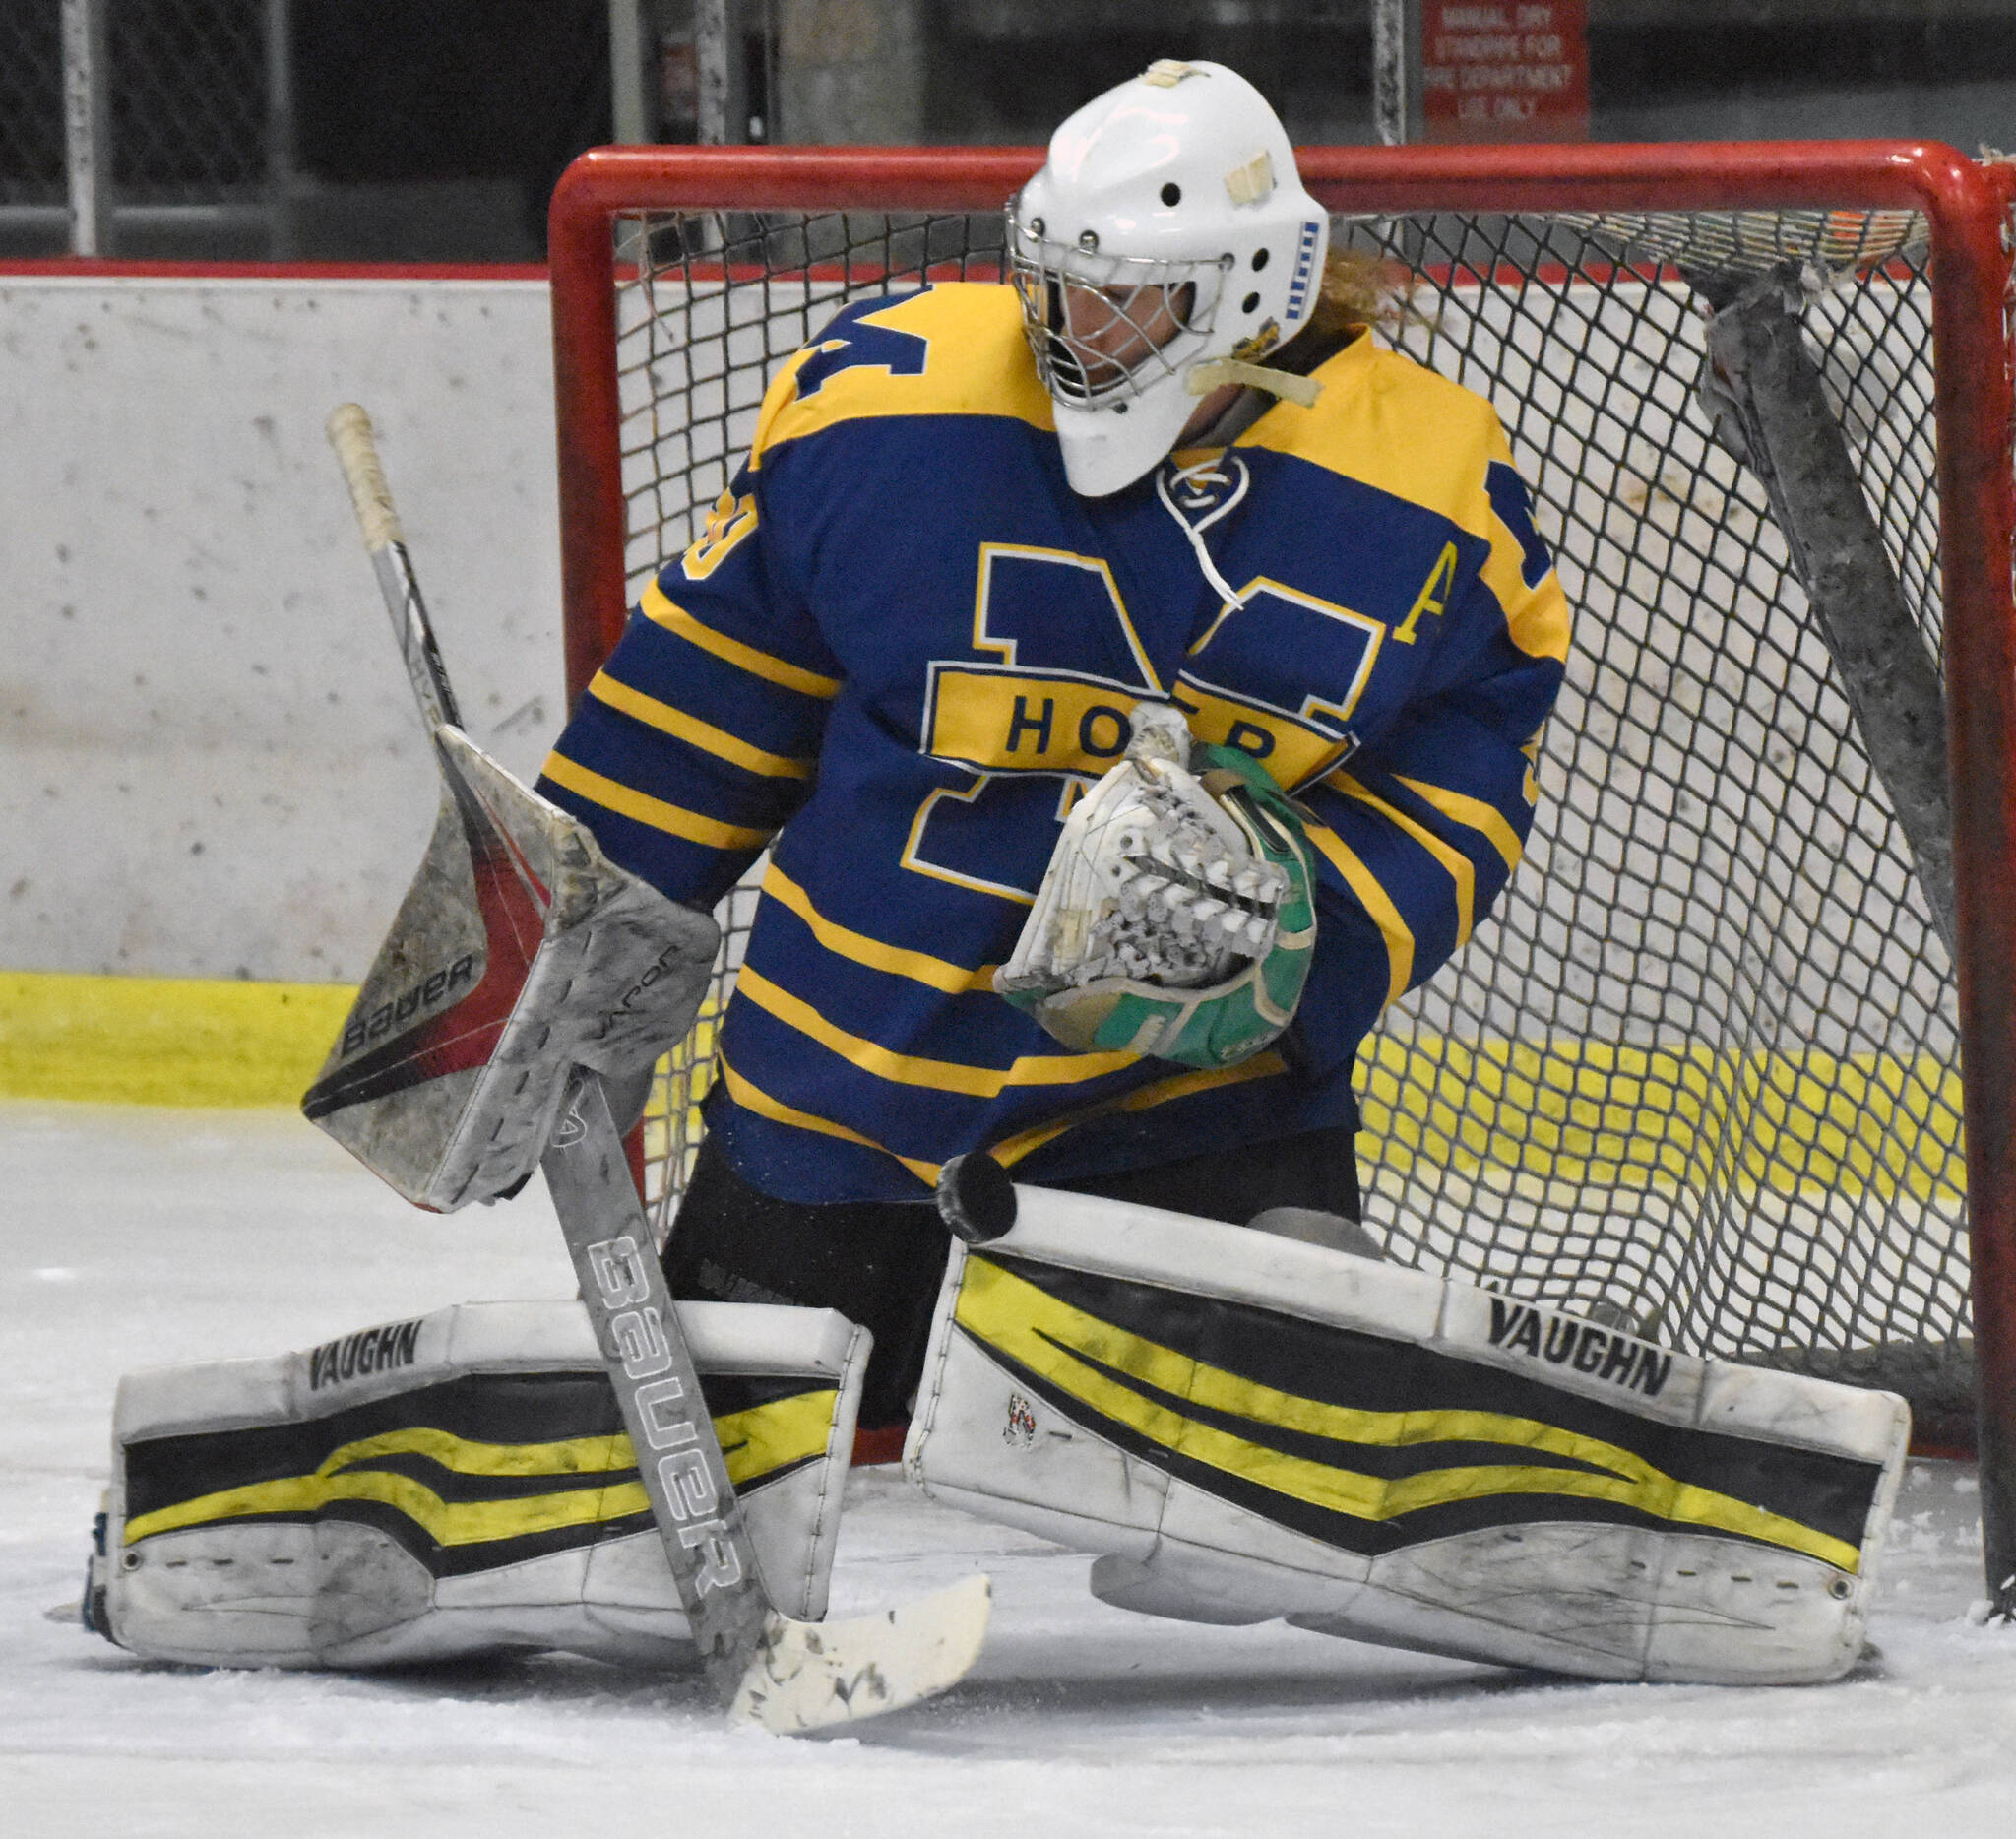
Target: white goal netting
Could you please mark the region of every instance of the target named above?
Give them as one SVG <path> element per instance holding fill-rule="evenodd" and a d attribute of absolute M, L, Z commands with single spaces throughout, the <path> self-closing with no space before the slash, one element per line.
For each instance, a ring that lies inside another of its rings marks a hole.
<path fill-rule="evenodd" d="M 1528 856 L 1491 919 L 1432 983 L 1393 1010 L 1360 1058 L 1366 1218 L 1395 1257 L 1561 1305 L 1606 1305 L 1667 1343 L 1883 1381 L 1909 1392 L 1929 1440 L 1960 1440 L 1972 1411 L 1958 1042 L 1952 974 L 1900 829 L 1758 481 L 1712 440 L 1696 396 L 1704 349 L 1700 265 L 1805 251 L 1804 333 L 1906 602 L 1933 653 L 1941 636 L 1929 299 L 1910 219 L 1818 213 L 1819 228 L 1664 215 L 1634 220 L 1428 217 L 1340 221 L 1339 238 L 1384 253 L 1409 276 L 1407 307 L 1377 336 L 1492 399 L 1505 422 L 1578 619 L 1575 647 L 1539 767 L 1544 798 Z M 992 218 L 769 217 L 719 213 L 619 220 L 619 366 L 632 588 L 692 538 L 746 447 L 766 377 L 844 300 L 940 278 L 997 279 L 1001 236 Z M 706 1020 L 663 1078 L 648 1145 L 661 1207 L 676 1192 L 696 1140 L 713 1032 Z M 718 995 L 724 999 L 754 894 L 731 895 Z"/>

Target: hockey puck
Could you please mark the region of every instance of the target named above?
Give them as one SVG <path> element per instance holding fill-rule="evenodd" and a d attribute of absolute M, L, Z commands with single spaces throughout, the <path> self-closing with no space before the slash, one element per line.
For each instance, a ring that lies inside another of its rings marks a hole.
<path fill-rule="evenodd" d="M 1014 1186 L 1005 1169 L 988 1154 L 977 1151 L 951 1158 L 942 1168 L 936 1190 L 937 1208 L 953 1235 L 969 1244 L 983 1244 L 1004 1236 L 1015 1224 L 1018 1206 Z"/>

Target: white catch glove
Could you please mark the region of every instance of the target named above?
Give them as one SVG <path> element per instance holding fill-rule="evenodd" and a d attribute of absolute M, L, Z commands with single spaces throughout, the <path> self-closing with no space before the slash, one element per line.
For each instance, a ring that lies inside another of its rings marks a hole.
<path fill-rule="evenodd" d="M 1246 1058 L 1288 1026 L 1305 981 L 1315 933 L 1308 867 L 1293 808 L 1256 761 L 1232 748 L 1193 747 L 1179 710 L 1143 703 L 1133 712 L 1134 735 L 1126 753 L 1068 816 L 1030 917 L 995 987 L 1066 1045 L 1080 1049 L 1130 1048 L 1197 1066 L 1229 1065 Z"/>

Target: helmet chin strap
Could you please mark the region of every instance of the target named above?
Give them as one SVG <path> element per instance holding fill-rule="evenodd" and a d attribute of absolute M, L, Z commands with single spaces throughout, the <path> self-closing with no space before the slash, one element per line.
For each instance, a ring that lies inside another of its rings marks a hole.
<path fill-rule="evenodd" d="M 1187 393 L 1200 398 L 1229 383 L 1260 390 L 1306 409 L 1315 406 L 1324 385 L 1316 379 L 1228 357 L 1195 364 L 1186 371 L 1183 384 Z"/>

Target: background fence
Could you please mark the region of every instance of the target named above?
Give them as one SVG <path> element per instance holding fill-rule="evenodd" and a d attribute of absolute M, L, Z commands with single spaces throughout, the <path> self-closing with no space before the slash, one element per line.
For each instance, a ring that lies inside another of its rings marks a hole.
<path fill-rule="evenodd" d="M 1426 0 L 6 0 L 0 7 L 0 258 L 79 252 L 129 257 L 539 262 L 550 185 L 573 155 L 598 143 L 768 141 L 800 144 L 1040 144 L 1065 112 L 1161 55 L 1219 59 L 1257 82 L 1299 144 L 1342 145 L 1396 138 L 1404 123 L 1374 117 L 1380 23 L 1415 17 Z M 1887 136 L 2006 145 L 2016 113 L 2016 0 L 1587 0 L 1588 134 L 1605 142 Z"/>
<path fill-rule="evenodd" d="M 49 0 L 0 11 L 0 239 L 19 253 L 63 247 L 84 255 L 102 254 L 139 233 L 233 234 L 253 252 L 281 257 L 290 253 L 286 210 L 291 100 L 290 0 Z"/>

